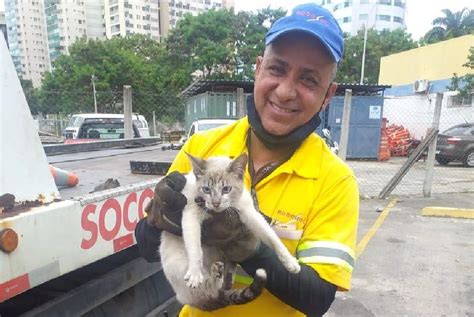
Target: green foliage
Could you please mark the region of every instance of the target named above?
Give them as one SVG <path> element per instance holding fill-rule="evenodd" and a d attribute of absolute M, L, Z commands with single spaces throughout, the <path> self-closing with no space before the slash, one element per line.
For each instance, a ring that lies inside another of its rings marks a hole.
<path fill-rule="evenodd" d="M 467 8 L 465 8 L 455 13 L 448 9 L 443 9 L 444 16 L 434 19 L 432 23 L 434 27 L 426 33 L 423 38 L 422 44 L 430 44 L 465 35 L 474 33 L 474 11 Z"/>
<path fill-rule="evenodd" d="M 391 31 L 386 30 L 379 32 L 373 29 L 368 29 L 367 34 L 364 79 L 363 83 L 376 84 L 378 81 L 381 57 L 415 48 L 417 47 L 417 43 L 411 39 L 411 35 L 402 29 Z M 336 77 L 336 81 L 342 83 L 359 83 L 361 74 L 362 61 L 364 41 L 364 30 L 360 30 L 356 36 L 350 37 L 346 34 L 345 37 L 345 50 L 344 57 L 339 66 L 339 69 Z"/>
<path fill-rule="evenodd" d="M 459 91 L 458 98 L 461 99 L 466 99 L 470 97 L 474 91 L 474 47 L 470 47 L 470 52 L 468 57 L 468 61 L 464 64 L 462 66 L 470 69 L 469 73 L 463 76 L 458 77 L 456 73 L 453 74 L 453 77 L 449 86 L 446 88 L 453 91 Z"/>
<path fill-rule="evenodd" d="M 30 111 L 35 115 L 41 112 L 42 112 L 41 106 L 39 102 L 39 90 L 33 87 L 32 81 L 30 80 L 25 80 L 20 78 L 20 83 L 22 87 L 27 102 L 30 108 Z"/>

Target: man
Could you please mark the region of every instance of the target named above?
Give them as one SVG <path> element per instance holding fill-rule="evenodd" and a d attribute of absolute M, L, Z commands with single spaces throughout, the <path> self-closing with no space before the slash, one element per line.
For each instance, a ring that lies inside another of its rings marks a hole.
<path fill-rule="evenodd" d="M 349 290 L 353 264 L 358 214 L 358 191 L 356 181 L 350 169 L 330 151 L 320 137 L 313 133 L 320 123 L 319 112 L 327 106 L 338 87 L 333 81 L 343 50 L 343 34 L 334 18 L 328 11 L 314 4 L 296 6 L 290 15 L 275 22 L 266 36 L 266 47 L 263 57 L 257 57 L 254 95 L 247 100 L 248 116 L 229 126 L 194 135 L 178 154 L 169 171 L 187 173 L 192 169 L 183 151 L 202 158 L 219 155 L 236 157 L 243 152 L 249 152 L 249 162 L 244 181 L 253 194 L 256 207 L 264 214 L 286 246 L 298 258 L 302 270 L 297 274 L 288 273 L 270 249 L 264 245 L 239 265 L 252 277 L 257 268 L 265 268 L 268 276 L 266 290 L 255 300 L 249 304 L 228 307 L 208 314 L 185 306 L 179 316 L 321 316 L 328 310 L 334 299 L 336 290 Z M 175 232 L 185 200 L 179 192 L 184 185 L 181 174 L 172 173 L 156 187 L 157 207 L 162 216 L 148 221 L 159 228 Z M 159 243 L 159 230 L 142 220 L 137 226 L 136 233 L 139 249 L 142 255 L 150 260 L 158 260 L 156 253 Z M 248 278 L 236 276 L 237 283 L 248 283 Z"/>

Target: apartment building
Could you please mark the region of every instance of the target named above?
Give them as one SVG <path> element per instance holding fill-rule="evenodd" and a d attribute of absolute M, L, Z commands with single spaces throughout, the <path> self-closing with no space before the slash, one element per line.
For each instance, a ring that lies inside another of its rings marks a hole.
<path fill-rule="evenodd" d="M 406 28 L 405 18 L 406 10 L 406 0 L 319 0 L 318 3 L 332 12 L 335 17 L 338 21 L 343 31 L 355 35 L 357 32 L 365 27 L 369 28 L 373 28 L 379 31 L 386 29 L 393 30 L 400 28 Z"/>
<path fill-rule="evenodd" d="M 194 15 L 198 15 L 198 14 L 211 9 L 222 9 L 220 8 L 229 9 L 234 8 L 234 0 L 159 0 L 160 10 L 160 25 L 161 35 L 165 37 L 168 35 L 170 29 L 174 28 L 179 20 L 187 13 Z"/>
<path fill-rule="evenodd" d="M 104 9 L 105 29 L 106 37 L 111 38 L 115 36 L 121 36 L 123 37 L 134 34 L 142 34 L 147 35 L 156 40 L 159 40 L 160 36 L 159 21 L 159 0 L 104 0 Z"/>
<path fill-rule="evenodd" d="M 48 42 L 45 17 L 44 12 L 44 5 L 43 1 L 18 0 L 5 0 L 5 17 L 10 53 L 17 72 L 20 77 L 32 81 L 35 88 L 40 85 L 44 72 L 50 70 L 50 61 L 48 51 Z"/>
<path fill-rule="evenodd" d="M 0 32 L 3 33 L 4 38 L 8 46 L 7 29 L 5 18 L 5 13 L 2 11 L 0 11 Z"/>

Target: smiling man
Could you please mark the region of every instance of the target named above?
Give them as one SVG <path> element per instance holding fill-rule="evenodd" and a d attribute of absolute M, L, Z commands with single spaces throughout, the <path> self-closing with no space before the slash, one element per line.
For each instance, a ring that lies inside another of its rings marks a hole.
<path fill-rule="evenodd" d="M 186 143 L 169 170 L 188 173 L 192 169 L 184 152 L 203 158 L 219 155 L 235 157 L 246 151 L 250 157 L 245 177 L 245 186 L 251 190 L 255 206 L 267 219 L 291 253 L 298 257 L 302 270 L 297 274 L 288 273 L 271 249 L 263 245 L 240 264 L 241 270 L 235 280 L 238 288 L 248 282 L 258 268 L 265 268 L 268 278 L 265 291 L 255 300 L 245 305 L 233 306 L 211 312 L 203 312 L 188 306 L 184 307 L 179 316 L 322 316 L 334 301 L 336 290 L 349 290 L 354 261 L 354 254 L 358 216 L 358 187 L 352 171 L 330 151 L 323 140 L 314 133 L 320 122 L 319 114 L 329 103 L 338 86 L 333 81 L 343 50 L 342 31 L 329 11 L 311 3 L 295 7 L 289 15 L 275 22 L 267 34 L 265 52 L 256 62 L 254 94 L 247 101 L 248 116 L 227 127 L 196 134 Z M 154 213 L 163 215 L 151 225 L 143 220 L 137 224 L 136 234 L 139 251 L 149 261 L 159 261 L 157 254 L 160 230 L 177 231 L 169 228 L 180 224 L 180 215 L 185 202 L 180 191 L 184 185 L 182 174 L 172 173 L 159 183 L 155 195 L 161 199 Z"/>

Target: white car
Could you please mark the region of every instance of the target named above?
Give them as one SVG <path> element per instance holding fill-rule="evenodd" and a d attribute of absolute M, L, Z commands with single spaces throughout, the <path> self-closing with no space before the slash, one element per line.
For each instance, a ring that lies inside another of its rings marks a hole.
<path fill-rule="evenodd" d="M 108 120 L 120 120 L 123 122 L 124 118 L 124 114 L 107 114 L 93 113 L 91 114 L 77 114 L 73 115 L 69 121 L 68 125 L 64 131 L 63 136 L 67 139 L 77 139 L 79 130 L 84 123 L 91 122 L 95 122 L 102 119 L 105 123 Z M 132 114 L 132 119 L 133 123 L 138 130 L 141 137 L 150 137 L 149 131 L 148 124 L 144 116 L 136 114 Z"/>
<path fill-rule="evenodd" d="M 207 130 L 221 126 L 226 125 L 233 123 L 237 121 L 237 119 L 201 119 L 194 121 L 191 125 L 188 131 L 187 135 L 181 138 L 178 145 L 174 148 L 179 149 L 194 133 L 199 132 Z"/>

